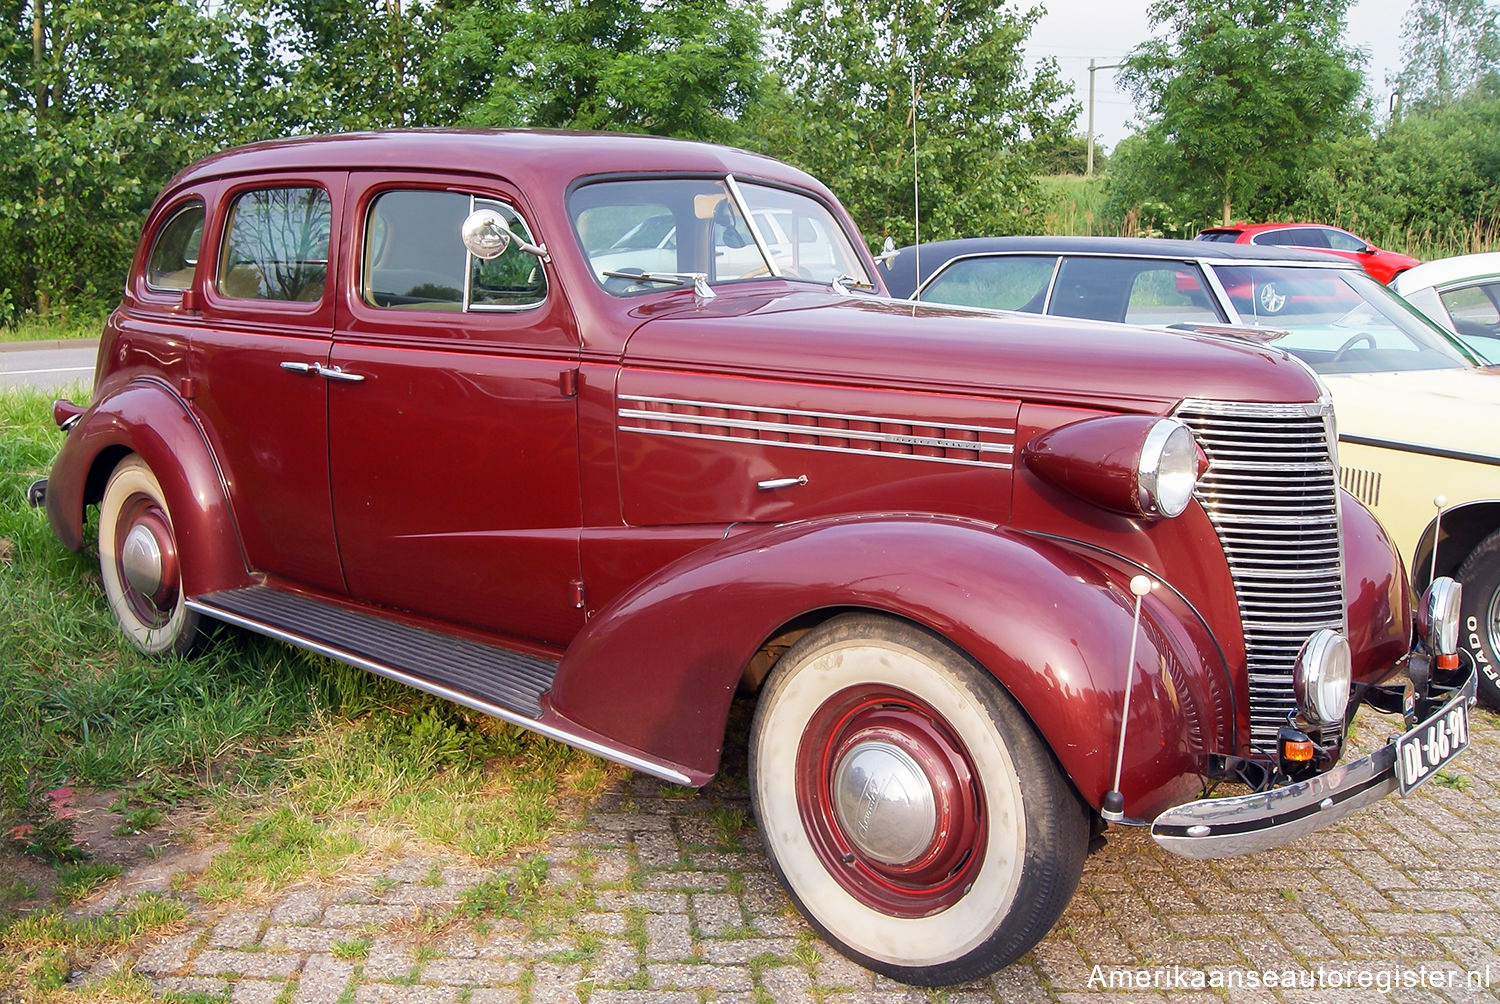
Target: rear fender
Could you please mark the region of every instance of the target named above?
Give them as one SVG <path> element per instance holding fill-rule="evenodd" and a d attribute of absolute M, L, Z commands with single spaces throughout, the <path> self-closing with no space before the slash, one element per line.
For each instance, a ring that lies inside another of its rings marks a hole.
<path fill-rule="evenodd" d="M 1050 542 L 992 526 L 953 519 L 913 516 L 814 521 L 748 532 L 690 554 L 626 593 L 592 619 L 564 656 L 550 698 L 552 711 L 602 736 L 685 767 L 691 776 L 711 776 L 717 769 L 731 698 L 750 659 L 787 624 L 857 608 L 902 617 L 941 635 L 989 670 L 1024 708 L 1086 800 L 1097 808 L 1111 786 L 1133 620 L 1127 576 Z M 1157 590 L 1144 603 L 1122 786 L 1129 816 L 1142 818 L 1199 790 L 1205 749 L 1221 749 L 1233 732 L 1233 699 L 1225 696 L 1223 661 L 1192 612 L 1169 590 Z"/>
<path fill-rule="evenodd" d="M 250 579 L 221 474 L 199 426 L 182 400 L 170 389 L 155 380 L 136 380 L 95 403 L 71 429 L 49 475 L 46 502 L 49 521 L 56 536 L 72 552 L 83 548 L 84 507 L 100 500 L 112 469 L 132 452 L 142 458 L 159 481 L 171 515 L 178 546 L 184 557 L 182 571 L 184 592 L 190 596 L 248 584 Z"/>

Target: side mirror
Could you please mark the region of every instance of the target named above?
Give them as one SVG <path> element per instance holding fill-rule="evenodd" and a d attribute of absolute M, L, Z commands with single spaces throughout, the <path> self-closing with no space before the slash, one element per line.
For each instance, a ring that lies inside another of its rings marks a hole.
<path fill-rule="evenodd" d="M 547 262 L 551 259 L 544 245 L 534 245 L 516 235 L 499 212 L 489 209 L 480 209 L 472 213 L 466 218 L 461 227 L 462 240 L 468 251 L 481 260 L 491 260 L 500 256 L 513 244 L 519 250 Z"/>

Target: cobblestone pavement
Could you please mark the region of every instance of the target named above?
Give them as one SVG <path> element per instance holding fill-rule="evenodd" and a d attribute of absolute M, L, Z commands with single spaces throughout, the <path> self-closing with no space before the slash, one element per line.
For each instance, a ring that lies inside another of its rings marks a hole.
<path fill-rule="evenodd" d="M 1500 715 L 1477 712 L 1472 749 L 1455 766 L 1456 784 L 1430 783 L 1406 799 L 1392 797 L 1327 832 L 1258 856 L 1203 862 L 1172 857 L 1138 830 L 1117 831 L 1087 863 L 1081 887 L 1060 923 L 1032 953 L 990 979 L 940 992 L 914 991 L 876 976 L 844 959 L 813 935 L 780 891 L 760 851 L 742 779 L 728 778 L 698 794 L 628 775 L 600 796 L 575 828 L 561 827 L 545 851 L 548 875 L 533 904 L 517 918 L 466 915 L 462 906 L 504 874 L 421 854 L 356 865 L 336 881 L 283 889 L 259 905 L 196 915 L 189 930 L 141 947 L 124 962 L 164 991 L 221 995 L 235 1002 L 411 1002 L 437 1004 L 813 1001 L 842 1004 L 866 1001 L 1220 1001 L 1215 982 L 1239 979 L 1234 1001 L 1496 1000 L 1500 995 Z M 125 875 L 113 897 L 161 883 L 148 866 Z"/>

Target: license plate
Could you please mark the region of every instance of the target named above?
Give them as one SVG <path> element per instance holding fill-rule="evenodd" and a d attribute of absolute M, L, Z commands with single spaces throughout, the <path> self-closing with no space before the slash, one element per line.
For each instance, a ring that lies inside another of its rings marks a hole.
<path fill-rule="evenodd" d="M 1401 795 L 1405 796 L 1436 774 L 1469 745 L 1468 702 L 1461 699 L 1439 711 L 1398 738 L 1396 746 L 1396 765 Z"/>

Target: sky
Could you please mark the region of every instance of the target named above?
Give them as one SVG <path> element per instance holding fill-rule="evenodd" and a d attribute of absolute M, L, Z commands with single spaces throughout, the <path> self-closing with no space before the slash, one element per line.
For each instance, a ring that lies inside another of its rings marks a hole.
<path fill-rule="evenodd" d="M 1146 13 L 1151 0 L 1030 0 L 1045 7 L 1047 12 L 1032 32 L 1026 47 L 1028 59 L 1055 57 L 1065 80 L 1073 81 L 1076 99 L 1084 106 L 1075 130 L 1081 135 L 1087 130 L 1088 64 L 1091 57 L 1100 65 L 1118 62 L 1152 34 Z M 1408 0 L 1358 0 L 1350 7 L 1346 40 L 1349 45 L 1365 50 L 1370 58 L 1364 66 L 1366 82 L 1380 110 L 1387 107 L 1389 92 L 1385 85 L 1386 75 L 1400 69 L 1400 22 L 1408 6 Z M 1096 143 L 1108 150 L 1134 130 L 1127 124 L 1136 113 L 1130 96 L 1117 88 L 1114 70 L 1095 70 L 1094 127 Z"/>

